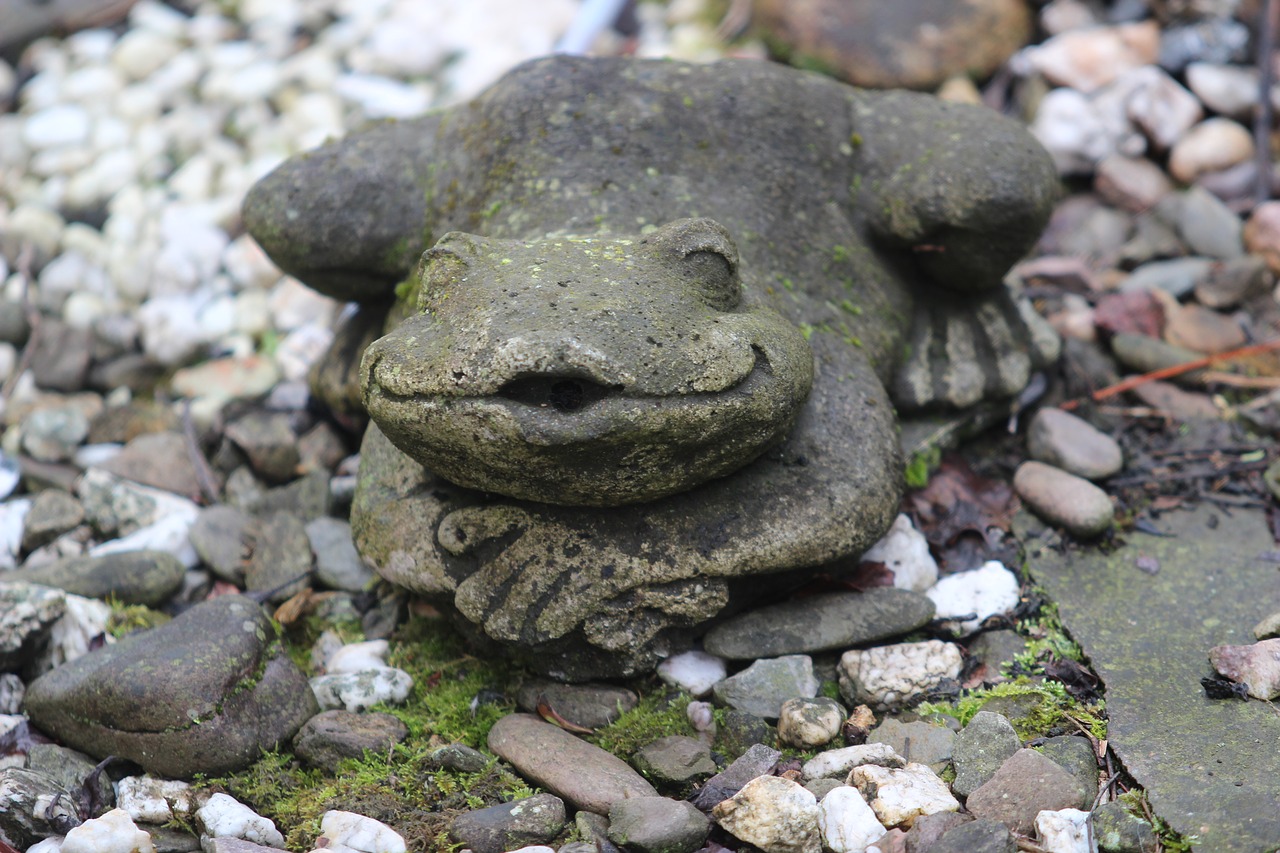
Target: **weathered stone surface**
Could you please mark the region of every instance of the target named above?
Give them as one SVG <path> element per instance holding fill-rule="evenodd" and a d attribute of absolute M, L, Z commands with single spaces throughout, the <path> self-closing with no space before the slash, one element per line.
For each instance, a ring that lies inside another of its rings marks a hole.
<path fill-rule="evenodd" d="M 1114 508 L 1107 494 L 1087 480 L 1037 461 L 1028 461 L 1021 464 L 1015 473 L 1013 484 L 1018 494 L 1038 515 L 1078 536 L 1088 538 L 1096 537 L 1110 528 L 1114 520 Z"/>
<path fill-rule="evenodd" d="M 313 566 L 313 557 L 303 521 L 296 515 L 286 512 L 275 512 L 263 518 L 254 519 L 247 529 L 247 534 L 252 546 L 252 553 L 244 568 L 247 591 L 269 594 L 269 600 L 276 603 L 283 602 L 306 587 L 309 573 Z"/>
<path fill-rule="evenodd" d="M 0 768 L 0 834 L 24 850 L 46 836 L 55 834 L 59 823 L 75 826 L 79 821 L 69 791 L 47 775 L 16 767 Z"/>
<path fill-rule="evenodd" d="M 19 669 L 36 655 L 50 628 L 66 611 L 66 596 L 62 591 L 29 583 L 0 583 L 0 669 L 8 671 Z"/>
<path fill-rule="evenodd" d="M 726 607 L 731 594 L 766 594 L 794 578 L 761 579 L 860 553 L 887 527 L 896 510 L 899 476 L 895 434 L 883 384 L 869 367 L 913 353 L 892 384 L 898 404 L 916 407 L 938 399 L 961 405 L 1018 391 L 1036 360 L 1057 350 L 999 287 L 1002 274 L 1033 240 L 1057 193 L 1054 167 L 1020 127 L 979 110 L 898 93 L 862 93 L 828 80 L 757 62 L 693 66 L 559 57 L 519 68 L 469 107 L 411 122 L 383 124 L 296 159 L 262 180 L 245 201 L 246 225 L 283 269 L 339 298 L 386 299 L 427 248 L 422 239 L 472 228 L 485 211 L 483 234 L 444 237 L 425 270 L 421 293 L 429 312 L 409 318 L 368 350 L 365 397 L 380 428 L 367 432 L 352 517 L 358 547 L 384 576 L 451 603 L 491 638 L 507 643 L 546 672 L 571 680 L 643 671 Z M 565 263 L 574 254 L 594 254 L 660 287 L 591 291 Z M 785 389 L 728 439 L 709 438 L 710 407 L 753 408 L 779 382 Z M 980 355 L 977 371 L 951 371 L 926 340 L 936 327 Z M 459 488 L 444 479 L 526 499 L 600 505 L 689 489 L 623 510 L 523 503 Z M 724 88 L 752 92 L 752 110 L 721 108 Z M 691 265 L 702 292 L 672 285 L 681 264 Z M 795 389 L 815 370 L 809 401 L 797 414 Z M 530 103 L 546 110 L 539 134 L 526 133 Z M 778 173 L 788 174 L 786 204 L 760 202 L 774 196 Z M 913 281 L 899 280 L 893 255 L 912 258 Z M 451 415 L 419 432 L 443 399 Z M 814 329 L 800 358 L 795 325 Z M 521 434 L 531 430 L 547 452 L 535 453 Z M 937 253 L 910 252 L 923 241 L 942 242 Z M 939 283 L 917 301 L 910 296 L 924 280 Z M 582 139 L 617 140 L 618 146 L 583 147 Z M 471 441 L 480 411 L 487 440 Z M 752 368 L 759 352 L 773 377 Z M 628 108 L 606 107 L 625 90 Z M 657 229 L 631 239 L 639 221 Z M 615 452 L 621 423 L 627 456 Z M 987 347 L 988 334 L 1013 346 Z M 543 276 L 551 289 L 526 285 Z"/>
<path fill-rule="evenodd" d="M 906 702 L 918 695 L 939 686 L 944 680 L 958 678 L 963 657 L 955 644 L 931 640 L 917 643 L 904 643 L 849 651 L 842 655 L 838 670 L 841 694 L 854 705 L 865 704 L 882 709 Z"/>
<path fill-rule="evenodd" d="M 1158 526 L 1177 535 L 1167 538 L 1145 537 L 1106 554 L 1088 551 L 1060 554 L 1039 545 L 1030 548 L 1028 566 L 1036 581 L 1046 586 L 1066 626 L 1106 685 L 1109 743 L 1126 768 L 1147 791 L 1155 812 L 1180 832 L 1199 835 L 1199 846 L 1228 853 L 1265 849 L 1280 837 L 1280 813 L 1272 805 L 1280 800 L 1280 754 L 1268 746 L 1280 741 L 1280 719 L 1261 702 L 1208 700 L 1198 683 L 1208 672 L 1206 653 L 1213 645 L 1251 642 L 1250 628 L 1280 601 L 1280 579 L 1273 561 L 1260 557 L 1276 548 L 1261 512 L 1232 511 L 1229 515 L 1207 504 L 1194 511 L 1163 514 Z M 1139 553 L 1158 561 L 1161 570 L 1153 576 L 1133 569 Z M 1025 514 L 1014 525 L 1026 537 L 1044 527 Z M 1160 619 L 1135 619 L 1138 612 L 1162 614 Z M 1099 601 L 1115 602 L 1113 607 L 1097 607 Z"/>
<path fill-rule="evenodd" d="M 883 743 L 889 746 L 906 761 L 927 765 L 936 773 L 940 773 L 950 764 L 957 737 L 956 733 L 945 727 L 922 721 L 902 722 L 889 716 L 868 735 L 867 744 Z"/>
<path fill-rule="evenodd" d="M 103 463 L 100 467 L 116 475 L 138 483 L 176 493 L 191 499 L 197 499 L 202 493 L 199 476 L 186 441 L 180 433 L 171 431 L 142 434 L 132 439 L 119 454 Z M 214 475 L 212 486 L 217 487 L 218 481 Z"/>
<path fill-rule="evenodd" d="M 298 451 L 298 438 L 290 426 L 290 419 L 287 414 L 262 411 L 248 414 L 226 426 L 226 437 L 243 450 L 255 472 L 269 482 L 279 483 L 291 480 L 297 475 L 300 458 Z"/>
<path fill-rule="evenodd" d="M 992 853 L 1016 853 L 1019 845 L 1007 827 L 997 821 L 978 819 L 957 826 L 949 830 L 928 849 L 933 853 Z"/>
<path fill-rule="evenodd" d="M 69 745 L 100 758 L 113 754 L 133 760 L 152 773 L 181 779 L 198 772 L 220 773 L 242 768 L 262 751 L 287 740 L 319 709 L 305 679 L 284 653 L 271 622 L 256 602 L 231 594 L 200 604 L 161 627 L 131 635 L 54 669 L 28 686 L 25 709 L 35 724 Z"/>
<path fill-rule="evenodd" d="M 633 765 L 649 779 L 669 784 L 684 785 L 709 777 L 717 772 L 717 767 L 711 756 L 709 746 L 700 739 L 674 735 L 660 738 L 641 748 L 632 759 Z"/>
<path fill-rule="evenodd" d="M 804 778 L 811 779 L 830 777 L 837 777 L 844 779 L 854 767 L 864 764 L 875 764 L 886 767 L 899 768 L 905 766 L 905 760 L 887 743 L 869 743 L 821 752 L 805 763 L 803 767 Z"/>
<path fill-rule="evenodd" d="M 333 709 L 316 715 L 307 721 L 296 734 L 293 741 L 294 752 L 309 764 L 334 771 L 339 761 L 362 758 L 366 751 L 385 752 L 393 745 L 404 740 L 408 735 L 408 728 L 397 718 L 387 713 L 354 713 L 341 709 Z"/>
<path fill-rule="evenodd" d="M 957 796 L 965 798 L 991 778 L 1003 763 L 1021 748 L 1021 741 L 1007 719 L 990 711 L 979 711 L 956 738 L 953 753 L 956 775 L 951 788 Z"/>
<path fill-rule="evenodd" d="M 56 489 L 46 489 L 37 493 L 24 520 L 21 546 L 23 551 L 30 552 L 48 543 L 82 523 L 85 517 L 84 509 L 80 502 L 67 492 Z"/>
<path fill-rule="evenodd" d="M 909 763 L 901 769 L 887 768 L 874 765 L 861 765 L 854 768 L 849 775 L 848 784 L 859 789 L 884 826 L 910 828 L 917 818 L 934 813 L 958 811 L 960 805 L 943 781 L 926 765 L 915 763 Z"/>
<path fill-rule="evenodd" d="M 189 536 L 194 549 L 204 564 L 219 577 L 233 583 L 244 583 L 244 566 L 247 553 L 245 535 L 250 523 L 250 517 L 238 509 L 228 505 L 218 505 L 201 509 L 197 518 L 190 530 Z"/>
<path fill-rule="evenodd" d="M 750 659 L 842 649 L 906 633 L 928 622 L 935 615 L 933 606 L 926 596 L 907 590 L 890 588 L 874 588 L 863 592 L 831 593 L 804 597 L 746 612 L 714 627 L 703 640 L 707 652 L 731 659 Z"/>
<path fill-rule="evenodd" d="M 761 776 L 749 782 L 734 796 L 716 805 L 711 813 L 716 823 L 736 837 L 769 853 L 821 853 L 822 835 L 819 825 L 820 811 L 815 796 L 795 782 L 776 776 Z"/>
<path fill-rule="evenodd" d="M 1150 823 L 1128 811 L 1124 803 L 1115 801 L 1101 805 L 1092 812 L 1093 835 L 1099 850 L 1105 853 L 1157 853 L 1162 847 Z"/>
<path fill-rule="evenodd" d="M 576 808 L 605 815 L 614 803 L 627 797 L 657 796 L 657 791 L 619 758 L 531 715 L 513 714 L 499 720 L 490 731 L 487 744 L 493 752 L 513 765 L 524 777 L 556 794 Z"/>
<path fill-rule="evenodd" d="M 629 689 L 610 685 L 567 685 L 543 679 L 533 679 L 521 685 L 517 695 L 517 705 L 521 710 L 536 713 L 540 701 L 545 701 L 559 715 L 573 724 L 587 728 L 600 728 L 616 721 L 621 714 L 635 707 L 638 701 L 637 695 Z"/>
<path fill-rule="evenodd" d="M 716 684 L 712 692 L 718 703 L 767 719 L 777 719 L 783 703 L 792 698 L 800 697 L 807 698 L 815 696 L 820 685 L 813 673 L 812 659 L 804 655 L 791 655 L 778 658 L 758 660 L 746 669 Z"/>
<path fill-rule="evenodd" d="M 1038 750 L 1072 775 L 1076 780 L 1082 792 L 1080 803 L 1075 807 L 1086 810 L 1091 807 L 1098 793 L 1098 782 L 1099 764 L 1090 739 L 1080 736 L 1062 735 L 1049 738 L 1039 745 Z"/>
<path fill-rule="evenodd" d="M 462 813 L 455 819 L 449 831 L 456 840 L 477 853 L 501 853 L 529 845 L 541 844 L 553 840 L 564 826 L 566 815 L 564 802 L 552 794 L 538 794 L 528 798 Z"/>
<path fill-rule="evenodd" d="M 813 749 L 828 745 L 839 733 L 847 713 L 841 705 L 828 697 L 789 699 L 783 704 L 779 714 L 778 737 L 782 743 L 802 749 Z"/>
<path fill-rule="evenodd" d="M 975 816 L 1001 822 L 1011 830 L 1026 835 L 1033 831 L 1035 816 L 1042 810 L 1056 811 L 1061 809 L 1078 807 L 1083 796 L 1080 786 L 1072 775 L 1050 759 L 1032 749 L 1020 749 L 1002 764 L 991 778 L 971 793 L 966 802 L 967 809 Z"/>
<path fill-rule="evenodd" d="M 96 556 L 71 557 L 34 568 L 16 570 L 4 576 L 6 581 L 24 581 L 57 588 L 73 594 L 91 598 L 113 598 L 125 604 L 140 604 L 156 607 L 165 602 L 181 588 L 185 572 L 182 562 L 172 555 L 161 551 L 129 551 Z"/>
<path fill-rule="evenodd" d="M 734 761 L 723 771 L 707 781 L 693 799 L 694 804 L 704 811 L 708 811 L 718 803 L 734 795 L 751 780 L 770 772 L 781 756 L 779 751 L 757 743 L 751 747 Z"/>
<path fill-rule="evenodd" d="M 692 853 L 702 847 L 710 829 L 710 820 L 689 802 L 672 800 L 662 797 L 624 799 L 614 804 L 609 813 L 609 840 L 625 849 L 643 853 Z"/>

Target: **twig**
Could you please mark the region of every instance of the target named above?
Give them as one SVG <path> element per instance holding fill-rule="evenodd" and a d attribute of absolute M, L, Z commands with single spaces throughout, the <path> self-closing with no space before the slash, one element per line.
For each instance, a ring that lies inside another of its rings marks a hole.
<path fill-rule="evenodd" d="M 12 373 L 0 388 L 0 409 L 6 408 L 9 400 L 19 380 L 29 367 L 38 341 L 41 318 L 30 297 L 32 274 L 31 266 L 34 258 L 34 245 L 28 240 L 23 242 L 16 263 L 16 270 L 21 283 L 21 302 L 24 316 L 28 324 L 29 330 L 28 336 Z"/>
<path fill-rule="evenodd" d="M 1126 379 L 1120 382 L 1094 392 L 1090 396 L 1093 401 L 1099 402 L 1150 382 L 1166 379 L 1204 368 L 1214 363 L 1266 353 L 1280 349 L 1280 338 L 1269 342 L 1248 346 L 1160 369 Z M 1070 410 L 1079 406 L 1079 400 L 1065 401 L 1059 408 Z"/>
<path fill-rule="evenodd" d="M 1275 0 L 1263 0 L 1260 13 L 1257 62 L 1259 67 L 1259 107 L 1254 117 L 1255 160 L 1257 171 L 1255 190 L 1255 201 L 1260 204 L 1271 198 L 1271 186 L 1270 137 L 1272 121 L 1272 111 L 1270 95 L 1273 80 L 1272 55 L 1276 38 L 1277 18 L 1277 8 Z"/>
<path fill-rule="evenodd" d="M 213 505 L 219 502 L 218 489 L 212 473 L 205 458 L 200 450 L 199 444 L 190 410 L 191 402 L 188 398 L 183 405 L 181 419 L 183 430 L 184 442 L 189 458 L 193 465 L 198 483 L 208 505 Z"/>

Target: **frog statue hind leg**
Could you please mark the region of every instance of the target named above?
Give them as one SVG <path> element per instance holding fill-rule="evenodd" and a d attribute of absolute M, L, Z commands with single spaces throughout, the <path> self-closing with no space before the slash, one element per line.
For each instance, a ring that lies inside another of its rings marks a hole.
<path fill-rule="evenodd" d="M 637 673 L 691 641 L 715 617 L 857 556 L 886 530 L 898 508 L 902 467 L 890 387 L 899 406 L 960 405 L 1020 389 L 1039 343 L 1000 284 L 1001 275 L 1034 241 L 1051 208 L 1057 180 L 1047 156 L 1015 123 L 981 110 L 945 105 L 924 96 L 861 92 L 825 78 L 763 63 L 725 62 L 709 65 L 560 57 L 526 63 L 471 103 L 417 120 L 377 125 L 283 165 L 254 188 L 244 206 L 247 226 L 282 268 L 333 296 L 385 303 L 429 247 L 377 344 L 345 343 L 366 352 L 359 378 L 374 421 L 366 434 L 352 521 L 358 548 L 384 577 L 456 607 L 462 627 L 521 655 L 535 668 L 569 681 Z M 488 446 L 514 437 L 531 446 L 529 462 L 484 461 Z M 781 405 L 752 409 L 778 387 Z M 574 464 L 602 472 L 577 481 Z M 972 354 L 976 370 L 947 357 Z"/>

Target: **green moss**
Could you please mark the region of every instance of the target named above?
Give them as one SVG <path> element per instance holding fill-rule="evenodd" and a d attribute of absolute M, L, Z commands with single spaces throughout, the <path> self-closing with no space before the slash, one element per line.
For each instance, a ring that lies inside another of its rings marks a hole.
<path fill-rule="evenodd" d="M 1147 795 L 1144 790 L 1135 788 L 1120 795 L 1117 800 L 1124 804 L 1130 813 L 1149 822 L 1157 835 L 1162 853 L 1191 853 L 1199 839 L 1197 835 L 1183 835 L 1173 830 L 1167 822 L 1154 813 L 1147 800 Z"/>
<path fill-rule="evenodd" d="M 624 713 L 618 720 L 589 739 L 602 748 L 626 760 L 642 747 L 660 738 L 673 735 L 696 736 L 696 732 L 688 721 L 687 708 L 691 698 L 684 693 L 674 697 L 664 691 L 655 691 L 643 697 L 633 709 Z"/>
<path fill-rule="evenodd" d="M 906 484 L 909 488 L 918 489 L 925 488 L 932 473 L 941 463 L 941 448 L 937 446 L 932 446 L 913 455 L 906 467 L 904 474 Z"/>
<path fill-rule="evenodd" d="M 127 605 L 111 600 L 109 604 L 112 610 L 107 623 L 107 632 L 117 639 L 139 631 L 152 629 L 171 621 L 171 617 L 161 612 L 153 610 L 143 605 Z"/>
<path fill-rule="evenodd" d="M 1026 652 L 1018 656 L 1017 661 L 1029 667 L 1050 658 L 1067 659 L 1084 663 L 1085 657 L 1080 647 L 1068 634 L 1059 617 L 1056 603 L 1046 602 L 1039 610 L 1035 616 L 1019 622 L 1019 632 L 1028 638 Z M 1034 592 L 1047 596 L 1043 590 L 1036 589 Z"/>
<path fill-rule="evenodd" d="M 968 691 L 951 704 L 926 702 L 917 707 L 916 711 L 923 716 L 936 713 L 950 714 L 966 725 L 983 706 L 993 699 L 1025 699 L 1024 713 L 1009 720 L 1022 740 L 1045 736 L 1051 729 L 1068 729 L 1074 732 L 1082 728 L 1100 740 L 1106 738 L 1105 708 L 1102 703 L 1087 705 L 1072 698 L 1061 683 L 1052 681 L 1034 682 L 1024 677 L 1014 681 L 979 690 Z"/>

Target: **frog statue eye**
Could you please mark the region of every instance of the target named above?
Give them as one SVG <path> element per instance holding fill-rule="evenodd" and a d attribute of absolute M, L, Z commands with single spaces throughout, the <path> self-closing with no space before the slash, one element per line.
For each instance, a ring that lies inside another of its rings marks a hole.
<path fill-rule="evenodd" d="M 699 218 L 678 220 L 668 223 L 655 231 L 646 241 L 655 245 L 659 250 L 675 256 L 686 279 L 704 301 L 715 310 L 728 311 L 737 306 L 741 299 L 741 285 L 738 273 L 738 252 L 728 232 L 723 226 L 711 219 Z"/>
<path fill-rule="evenodd" d="M 468 259 L 453 247 L 447 246 L 442 242 L 427 250 L 419 261 L 418 278 L 421 284 L 418 295 L 418 307 L 420 311 L 430 310 L 434 304 L 447 297 L 448 292 L 464 280 L 469 264 Z"/>

